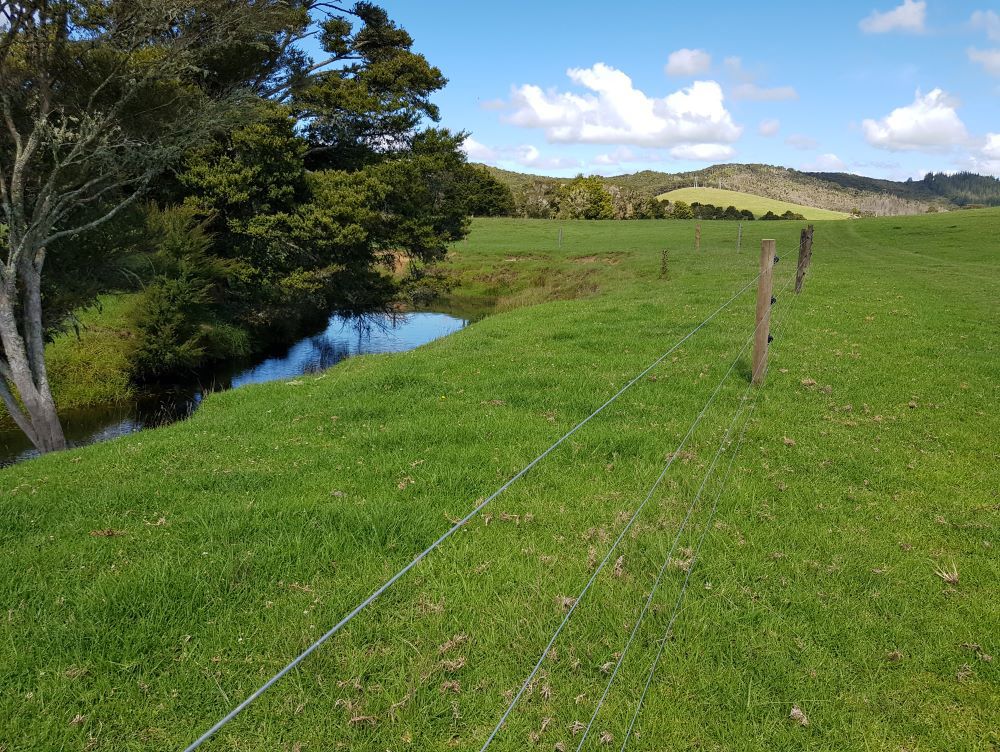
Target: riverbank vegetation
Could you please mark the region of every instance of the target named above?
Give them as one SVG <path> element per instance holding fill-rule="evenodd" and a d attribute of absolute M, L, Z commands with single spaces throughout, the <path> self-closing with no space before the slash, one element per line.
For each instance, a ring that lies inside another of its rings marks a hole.
<path fill-rule="evenodd" d="M 342 7 L 313 0 L 250 2 L 136 3 L 75 1 L 64 3 L 5 3 L 0 28 L 0 91 L 5 117 L 0 133 L 0 232 L 5 264 L 0 280 L 0 392 L 8 413 L 42 452 L 64 445 L 45 357 L 45 342 L 79 325 L 83 311 L 105 293 L 132 293 L 128 378 L 134 386 L 188 374 L 210 362 L 263 349 L 336 311 L 386 306 L 397 293 L 396 279 L 381 270 L 404 255 L 413 269 L 442 257 L 448 244 L 464 236 L 470 211 L 489 203 L 490 178 L 467 164 L 460 147 L 465 135 L 434 126 L 440 115 L 430 97 L 447 83 L 444 74 L 413 48 L 413 39 L 379 7 L 365 1 Z"/>
<path fill-rule="evenodd" d="M 629 749 L 704 748 L 986 749 L 999 743 L 998 536 L 995 393 L 1000 325 L 996 248 L 980 241 L 1000 229 L 996 210 L 954 215 L 816 223 L 813 262 L 801 297 L 787 293 L 800 226 L 795 222 L 745 224 L 743 253 L 736 252 L 733 223 L 703 222 L 701 254 L 693 251 L 693 222 L 567 222 L 475 220 L 469 238 L 452 245 L 446 264 L 463 291 L 499 295 L 510 309 L 409 354 L 348 359 L 326 373 L 211 395 L 192 418 L 172 426 L 24 463 L 0 472 L 5 618 L 0 621 L 0 743 L 10 752 L 39 748 L 181 749 L 310 643 L 437 536 L 753 278 L 761 236 L 776 236 L 780 255 L 770 370 L 713 522 L 707 516 L 720 479 L 712 479 L 679 543 L 679 553 L 598 718 L 596 732 L 620 740 L 701 532 L 708 534 Z M 574 598 L 733 361 L 738 364 L 639 521 L 584 601 L 493 748 L 574 747 L 675 534 L 745 390 L 747 359 L 737 356 L 753 326 L 753 294 L 748 292 L 437 551 L 222 732 L 212 749 L 478 749 Z"/>

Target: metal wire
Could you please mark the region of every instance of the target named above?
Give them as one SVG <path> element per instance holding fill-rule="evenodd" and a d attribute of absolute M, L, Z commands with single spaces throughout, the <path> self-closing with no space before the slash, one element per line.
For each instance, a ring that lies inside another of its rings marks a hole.
<path fill-rule="evenodd" d="M 624 393 L 657 366 L 751 287 L 760 277 L 759 272 L 755 277 L 645 369 L 628 382 L 598 408 L 577 424 L 461 519 L 376 590 L 354 608 L 335 625 L 228 713 L 187 747 L 183 752 L 193 752 L 213 736 L 253 702 L 341 629 L 363 610 L 378 598 L 431 552 L 474 517 L 485 507 L 522 477 L 570 437 L 619 398 Z"/>
<path fill-rule="evenodd" d="M 713 506 L 692 556 L 691 562 L 676 601 L 653 662 L 651 666 L 642 692 L 623 739 L 619 752 L 625 752 L 627 745 L 639 716 L 663 651 L 669 639 L 670 631 L 677 617 L 704 541 L 715 515 L 719 501 L 724 491 L 732 470 L 735 460 L 739 453 L 747 427 L 756 407 L 758 392 L 754 398 L 747 419 L 744 424 L 735 450 L 732 455 L 727 470 L 714 501 Z M 783 309 L 781 321 L 783 316 L 790 306 Z M 783 290 L 789 289 L 791 280 Z"/>
<path fill-rule="evenodd" d="M 598 701 L 591 717 L 576 748 L 577 752 L 582 750 L 592 728 L 623 662 L 629 651 L 644 620 L 693 511 L 707 484 L 740 416 L 742 415 L 746 401 L 752 387 L 751 382 L 745 390 L 736 413 L 729 425 L 725 434 L 679 527 L 638 618 L 624 647 L 620 653 L 613 670 Z"/>
<path fill-rule="evenodd" d="M 533 668 L 519 690 L 513 698 L 493 730 L 480 749 L 480 752 L 484 752 L 495 738 L 536 674 L 540 669 L 547 655 L 579 604 L 585 596 L 621 542 L 657 489 L 679 453 L 684 447 L 724 384 L 735 369 L 743 353 L 752 341 L 763 320 L 755 327 L 737 354 L 732 363 L 699 413 L 676 449 L 670 457 L 644 499 L 611 546 L 607 553 L 570 607 Z"/>
<path fill-rule="evenodd" d="M 669 620 L 665 630 L 638 703 L 625 734 L 620 752 L 624 752 L 638 718 L 664 648 L 669 639 L 670 631 L 676 619 L 704 540 L 714 518 L 718 504 L 727 483 L 733 466 L 742 444 L 746 429 L 749 424 L 756 406 L 756 395 L 744 424 L 735 450 L 732 455 L 720 488 L 714 500 L 713 507 L 705 524 L 690 563 Z"/>

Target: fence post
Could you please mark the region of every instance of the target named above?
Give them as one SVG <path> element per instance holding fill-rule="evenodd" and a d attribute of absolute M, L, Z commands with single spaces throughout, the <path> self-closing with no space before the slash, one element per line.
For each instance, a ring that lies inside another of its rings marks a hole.
<path fill-rule="evenodd" d="M 695 235 L 695 250 L 700 252 L 701 242 L 701 225 L 699 222 L 696 226 Z"/>
<path fill-rule="evenodd" d="M 558 248 L 560 249 L 562 248 L 563 236 L 563 232 L 562 228 L 559 228 L 558 235 Z"/>
<path fill-rule="evenodd" d="M 738 227 L 738 239 L 737 250 L 738 254 L 741 250 L 742 236 L 742 220 Z"/>
<path fill-rule="evenodd" d="M 796 295 L 800 293 L 803 285 L 803 280 L 811 261 L 811 257 L 813 233 L 813 226 L 809 224 L 808 229 L 801 229 L 797 271 L 796 275 L 795 288 Z"/>
<path fill-rule="evenodd" d="M 772 302 L 772 294 L 773 266 L 775 257 L 776 241 L 772 239 L 761 240 L 760 271 L 756 306 L 755 329 L 752 374 L 752 383 L 757 386 L 762 383 L 766 372 L 769 336 L 770 317 Z"/>
<path fill-rule="evenodd" d="M 808 227 L 808 237 L 806 245 L 808 250 L 807 255 L 806 263 L 806 267 L 807 271 L 811 265 L 811 261 L 812 253 L 813 242 L 814 226 L 810 224 Z"/>

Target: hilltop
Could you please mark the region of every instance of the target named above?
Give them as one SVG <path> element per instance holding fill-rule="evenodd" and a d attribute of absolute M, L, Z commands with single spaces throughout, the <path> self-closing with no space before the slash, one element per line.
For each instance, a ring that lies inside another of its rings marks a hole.
<path fill-rule="evenodd" d="M 883 216 L 924 213 L 974 205 L 1000 205 L 1000 179 L 963 172 L 955 175 L 929 174 L 922 180 L 892 181 L 844 173 L 813 173 L 764 164 L 721 164 L 695 171 L 670 173 L 648 170 L 602 178 L 606 184 L 633 190 L 645 196 L 657 196 L 680 188 L 713 187 L 836 212 Z M 540 183 L 565 183 L 568 179 L 514 172 L 487 166 L 492 174 L 511 188 L 515 195 L 521 195 Z"/>

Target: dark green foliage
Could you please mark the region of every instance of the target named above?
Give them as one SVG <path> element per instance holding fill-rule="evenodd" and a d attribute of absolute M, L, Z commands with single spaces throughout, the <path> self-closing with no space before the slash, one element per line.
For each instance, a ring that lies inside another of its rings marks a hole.
<path fill-rule="evenodd" d="M 752 211 L 745 209 L 741 210 L 731 205 L 725 208 L 719 207 L 712 204 L 704 204 L 697 202 L 693 202 L 690 206 L 693 218 L 708 220 L 753 221 L 755 217 Z M 685 217 L 677 217 L 675 212 L 675 218 L 687 218 Z"/>
<path fill-rule="evenodd" d="M 671 217 L 675 219 L 683 220 L 688 219 L 693 219 L 695 215 L 691 206 L 683 201 L 677 201 L 672 204 Z"/>
<path fill-rule="evenodd" d="M 1000 206 L 1000 179 L 992 176 L 985 176 L 967 172 L 960 172 L 951 175 L 940 173 L 928 173 L 921 182 L 931 192 L 965 208 L 972 205 L 985 206 Z"/>
<path fill-rule="evenodd" d="M 463 193 L 465 198 L 467 211 L 473 216 L 514 216 L 517 210 L 513 194 L 510 188 L 494 176 L 491 172 L 481 165 L 465 165 L 462 169 L 462 174 L 464 181 Z"/>
<path fill-rule="evenodd" d="M 150 210 L 148 225 L 157 247 L 151 260 L 158 273 L 145 289 L 136 308 L 135 333 L 138 341 L 133 356 L 134 377 L 140 382 L 191 372 L 207 360 L 243 354 L 249 349 L 246 336 L 231 326 L 217 319 L 215 305 L 219 300 L 221 288 L 232 272 L 232 265 L 212 254 L 212 239 L 203 223 L 196 220 L 194 211 L 189 208 L 176 208 L 166 211 Z"/>
<path fill-rule="evenodd" d="M 358 2 L 348 12 L 329 18 L 323 23 L 320 41 L 329 60 L 342 63 L 308 73 L 317 64 L 307 60 L 291 72 L 290 97 L 298 120 L 307 123 L 306 134 L 310 147 L 308 154 L 310 168 L 355 169 L 379 160 L 384 155 L 406 150 L 423 119 L 438 120 L 438 109 L 430 100 L 430 95 L 444 87 L 446 80 L 439 69 L 430 65 L 424 57 L 411 50 L 413 41 L 409 34 L 395 25 L 382 8 L 368 2 Z"/>

